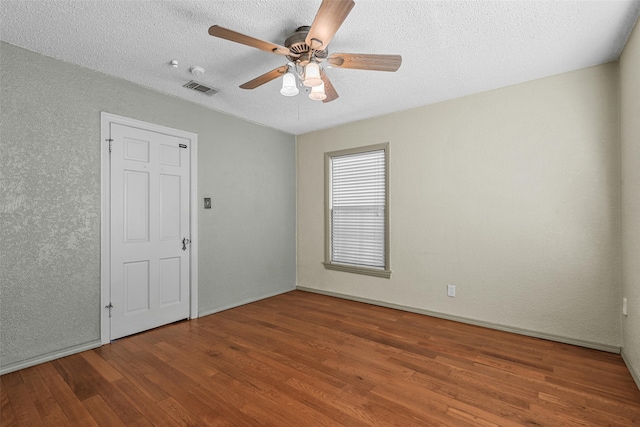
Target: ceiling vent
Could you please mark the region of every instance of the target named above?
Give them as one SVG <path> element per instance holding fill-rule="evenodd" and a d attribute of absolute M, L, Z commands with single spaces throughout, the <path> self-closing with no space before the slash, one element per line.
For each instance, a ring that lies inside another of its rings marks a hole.
<path fill-rule="evenodd" d="M 219 92 L 219 90 L 214 88 L 212 88 L 201 83 L 196 82 L 192 80 L 185 84 L 183 87 L 211 96 Z"/>

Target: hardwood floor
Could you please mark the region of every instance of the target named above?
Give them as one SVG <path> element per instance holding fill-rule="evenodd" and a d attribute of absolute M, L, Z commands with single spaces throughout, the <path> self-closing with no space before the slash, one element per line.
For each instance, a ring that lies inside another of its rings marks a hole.
<path fill-rule="evenodd" d="M 595 426 L 640 424 L 640 392 L 619 355 L 612 354 L 299 291 L 295 291 L 196 320 L 182 322 L 119 340 L 112 344 L 2 376 L 0 424 L 4 427 L 29 425 L 118 426 L 217 426 L 428 426 L 433 425 L 456 426 Z"/>

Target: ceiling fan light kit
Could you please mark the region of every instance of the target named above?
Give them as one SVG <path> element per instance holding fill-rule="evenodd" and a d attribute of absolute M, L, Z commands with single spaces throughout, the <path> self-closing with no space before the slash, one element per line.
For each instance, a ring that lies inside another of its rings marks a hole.
<path fill-rule="evenodd" d="M 327 97 L 324 90 L 324 85 L 322 82 L 320 85 L 312 87 L 309 96 L 310 99 L 315 100 L 322 101 L 326 99 Z"/>
<path fill-rule="evenodd" d="M 314 87 L 322 85 L 322 80 L 320 76 L 320 68 L 318 64 L 314 62 L 309 62 L 305 67 L 303 84 L 308 87 Z"/>
<path fill-rule="evenodd" d="M 244 89 L 253 89 L 279 77 L 283 76 L 283 84 L 280 93 L 285 96 L 294 96 L 299 93 L 297 79 L 312 90 L 309 96 L 312 100 L 322 100 L 325 104 L 338 98 L 338 94 L 321 66 L 326 62 L 324 67 L 394 72 L 400 67 L 402 60 L 401 55 L 361 54 L 338 53 L 329 55 L 327 48 L 334 35 L 342 24 L 355 4 L 353 0 L 323 0 L 311 26 L 301 26 L 289 37 L 285 41 L 284 46 L 257 39 L 216 25 L 209 27 L 209 35 L 288 57 L 290 64 L 277 68 L 239 86 Z"/>
<path fill-rule="evenodd" d="M 289 72 L 287 72 L 283 77 L 283 83 L 282 88 L 280 91 L 281 94 L 288 97 L 297 95 L 299 93 L 299 89 L 298 89 L 295 75 Z"/>

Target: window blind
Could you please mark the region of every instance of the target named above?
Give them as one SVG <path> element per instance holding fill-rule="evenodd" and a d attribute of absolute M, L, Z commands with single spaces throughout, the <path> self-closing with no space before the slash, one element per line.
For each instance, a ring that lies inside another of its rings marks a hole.
<path fill-rule="evenodd" d="M 386 202 L 385 173 L 385 150 L 377 150 L 367 152 L 331 157 L 331 262 L 385 269 L 385 206 Z"/>

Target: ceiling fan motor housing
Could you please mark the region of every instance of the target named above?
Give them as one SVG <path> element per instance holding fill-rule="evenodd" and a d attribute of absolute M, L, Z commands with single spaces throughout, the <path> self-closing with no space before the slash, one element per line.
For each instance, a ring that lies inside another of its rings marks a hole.
<path fill-rule="evenodd" d="M 325 50 L 312 49 L 306 42 L 307 35 L 311 27 L 309 26 L 299 26 L 293 34 L 286 39 L 284 45 L 297 56 L 286 55 L 288 59 L 293 62 L 297 62 L 304 66 L 310 59 L 312 55 L 314 57 L 319 61 L 326 59 L 329 51 Z"/>

